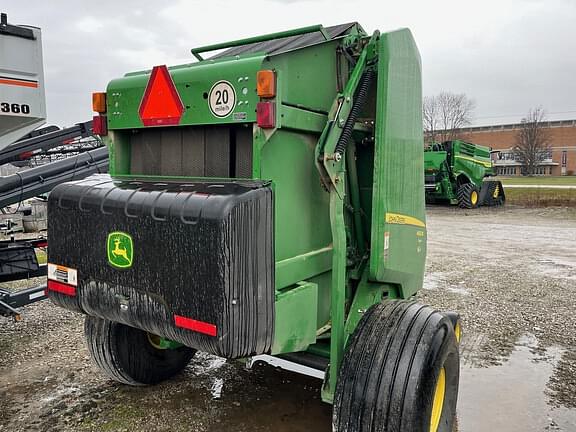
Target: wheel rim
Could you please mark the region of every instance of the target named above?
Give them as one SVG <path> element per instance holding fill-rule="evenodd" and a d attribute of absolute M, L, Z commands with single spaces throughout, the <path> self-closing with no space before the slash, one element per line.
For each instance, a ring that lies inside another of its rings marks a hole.
<path fill-rule="evenodd" d="M 455 326 L 454 329 L 454 331 L 456 339 L 457 342 L 460 343 L 462 330 L 460 322 L 458 321 Z"/>
<path fill-rule="evenodd" d="M 476 205 L 478 200 L 478 193 L 476 191 L 472 191 L 471 196 L 471 201 L 472 205 Z"/>
<path fill-rule="evenodd" d="M 496 187 L 493 194 L 493 198 L 497 198 L 499 195 L 499 185 L 496 185 Z"/>
<path fill-rule="evenodd" d="M 434 393 L 432 410 L 430 426 L 430 432 L 437 432 L 438 430 L 442 413 L 445 395 L 446 383 L 446 374 L 445 369 L 446 368 L 442 367 L 436 384 Z"/>
<path fill-rule="evenodd" d="M 167 348 L 162 345 L 162 339 L 160 336 L 150 333 L 147 332 L 147 337 L 149 342 L 154 348 L 162 350 Z"/>

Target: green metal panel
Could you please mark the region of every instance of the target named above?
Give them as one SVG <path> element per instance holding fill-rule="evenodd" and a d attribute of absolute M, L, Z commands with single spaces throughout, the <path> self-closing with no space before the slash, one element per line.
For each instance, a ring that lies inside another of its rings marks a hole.
<path fill-rule="evenodd" d="M 442 165 L 446 160 L 447 152 L 443 151 L 425 151 L 424 154 L 424 167 L 426 171 L 439 171 Z"/>
<path fill-rule="evenodd" d="M 480 187 L 484 177 L 494 174 L 492 163 L 490 156 L 490 148 L 457 140 L 452 142 L 453 152 L 452 168 L 454 177 L 463 174 L 479 187 Z"/>
<path fill-rule="evenodd" d="M 275 207 L 276 223 L 275 227 L 276 261 L 282 261 L 330 247 L 331 240 L 328 204 L 329 196 L 321 187 L 318 173 L 314 165 L 314 152 L 317 136 L 310 134 L 278 129 L 273 133 L 260 151 L 260 178 L 273 181 L 275 189 Z M 300 264 L 284 272 L 298 274 L 296 269 Z M 321 266 L 319 273 L 327 270 Z M 306 265 L 303 260 L 300 265 Z"/>
<path fill-rule="evenodd" d="M 291 352 L 303 351 L 310 345 L 315 343 L 316 339 L 317 324 L 316 319 L 318 296 L 318 287 L 315 283 L 305 282 L 301 282 L 294 288 L 287 291 L 276 294 L 275 311 L 275 334 L 272 349 L 272 355 Z"/>
<path fill-rule="evenodd" d="M 374 184 L 372 204 L 372 224 L 370 268 L 370 280 L 399 284 L 401 297 L 409 297 L 422 287 L 426 252 L 426 237 L 424 187 L 421 76 L 420 56 L 409 30 L 399 30 L 381 35 L 379 49 L 378 78 L 374 168 Z"/>
<path fill-rule="evenodd" d="M 218 124 L 236 122 L 254 122 L 256 118 L 255 110 L 258 99 L 256 92 L 256 74 L 262 67 L 263 56 L 253 56 L 236 59 L 230 59 L 218 61 L 206 61 L 194 64 L 171 67 L 169 70 L 185 109 L 179 125 Z M 108 129 L 142 128 L 143 124 L 139 116 L 138 112 L 151 71 L 128 74 L 124 77 L 111 81 L 107 89 Z M 224 118 L 215 117 L 210 111 L 207 97 L 213 85 L 222 80 L 229 82 L 234 88 L 236 95 L 236 102 L 235 107 L 229 115 Z"/>
<path fill-rule="evenodd" d="M 279 78 L 278 83 L 278 93 L 283 104 L 326 113 L 328 112 L 336 94 L 336 49 L 339 41 L 329 41 L 302 49 L 269 57 L 261 66 L 265 69 L 274 69 L 278 71 Z M 310 67 L 311 63 L 315 67 Z"/>

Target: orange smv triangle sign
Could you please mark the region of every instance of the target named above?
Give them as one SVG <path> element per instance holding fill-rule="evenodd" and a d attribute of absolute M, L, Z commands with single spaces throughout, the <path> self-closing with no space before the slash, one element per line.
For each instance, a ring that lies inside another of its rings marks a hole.
<path fill-rule="evenodd" d="M 174 83 L 166 66 L 162 65 L 153 67 L 149 80 L 146 87 L 139 109 L 139 115 L 145 127 L 146 126 L 178 125 L 184 111 L 184 107 Z"/>

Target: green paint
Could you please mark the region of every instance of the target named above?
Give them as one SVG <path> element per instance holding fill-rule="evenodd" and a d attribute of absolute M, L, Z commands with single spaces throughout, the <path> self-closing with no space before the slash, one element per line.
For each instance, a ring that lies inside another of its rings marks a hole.
<path fill-rule="evenodd" d="M 434 144 L 424 152 L 424 169 L 426 175 L 434 175 L 436 179 L 435 188 L 426 190 L 427 198 L 434 200 L 446 200 L 457 205 L 457 188 L 462 181 L 474 183 L 480 192 L 484 178 L 495 174 L 490 155 L 490 147 L 469 143 L 459 140 L 453 140 L 441 145 Z M 449 145 L 452 151 L 446 151 Z"/>
<path fill-rule="evenodd" d="M 108 260 L 109 264 L 114 267 L 123 269 L 132 267 L 133 257 L 133 242 L 132 237 L 128 234 L 120 231 L 116 231 L 108 234 L 106 247 Z"/>
<path fill-rule="evenodd" d="M 409 297 L 422 287 L 426 253 L 426 228 L 408 224 L 386 223 L 386 213 L 404 215 L 425 223 L 423 152 L 421 70 L 420 57 L 414 41 L 408 29 L 382 34 L 379 43 L 379 54 L 377 87 L 375 144 L 371 220 L 371 254 L 369 264 L 369 280 L 398 285 L 403 298 Z"/>
<path fill-rule="evenodd" d="M 406 30 L 368 36 L 359 25 L 353 25 L 348 35 L 284 53 L 267 55 L 258 53 L 176 66 L 168 68 L 185 107 L 180 125 L 201 128 L 207 125 L 250 123 L 253 129 L 252 178 L 270 180 L 274 193 L 274 241 L 276 265 L 276 322 L 273 354 L 307 350 L 331 357 L 322 392 L 323 401 L 332 401 L 339 369 L 348 337 L 352 334 L 364 310 L 385 298 L 409 297 L 421 288 L 426 250 L 423 174 L 420 59 L 410 32 Z M 226 179 L 133 175 L 130 163 L 130 134 L 146 132 L 137 113 L 151 71 L 129 73 L 108 85 L 108 120 L 110 132 L 107 141 L 111 157 L 111 174 L 118 180 L 139 179 L 143 181 L 230 181 Z M 277 128 L 264 130 L 256 126 L 256 74 L 262 68 L 276 71 L 277 96 L 269 100 L 276 104 Z M 355 99 L 361 78 L 368 69 L 376 71 L 377 76 L 344 155 L 336 161 L 335 149 Z M 225 80 L 233 85 L 240 102 L 228 117 L 218 118 L 213 115 L 204 96 L 215 82 Z M 132 261 L 132 241 L 126 233 L 110 233 L 107 250 L 110 265 L 121 268 L 129 267 Z M 110 236 L 124 234 L 119 243 L 129 260 L 113 253 L 115 247 Z M 357 60 L 353 64 L 337 54 L 345 46 Z M 239 46 L 248 42 L 244 40 L 216 46 Z M 317 332 L 328 325 L 331 331 L 317 338 Z M 215 47 L 208 46 L 193 51 L 197 54 Z M 233 115 L 244 112 L 240 121 Z M 258 38 L 281 37 L 277 34 Z"/>
<path fill-rule="evenodd" d="M 227 59 L 215 64 L 209 61 L 169 68 L 170 73 L 185 109 L 181 119 L 179 125 L 200 125 L 230 123 L 253 123 L 256 119 L 255 108 L 259 99 L 256 93 L 256 72 L 262 68 L 263 55 L 239 59 Z M 107 89 L 108 130 L 142 128 L 143 125 L 138 112 L 151 71 L 144 71 L 126 75 L 109 83 Z M 223 118 L 215 117 L 210 110 L 208 101 L 205 97 L 215 83 L 222 80 L 227 81 L 231 83 L 236 93 L 236 105 L 230 114 Z M 234 114 L 246 113 L 242 120 L 235 120 Z"/>
<path fill-rule="evenodd" d="M 284 353 L 296 352 L 305 350 L 316 341 L 316 320 L 318 296 L 318 285 L 310 282 L 302 282 L 297 284 L 292 289 L 276 294 L 275 311 L 275 335 L 272 350 L 272 355 Z M 296 321 L 294 317 L 298 318 Z"/>

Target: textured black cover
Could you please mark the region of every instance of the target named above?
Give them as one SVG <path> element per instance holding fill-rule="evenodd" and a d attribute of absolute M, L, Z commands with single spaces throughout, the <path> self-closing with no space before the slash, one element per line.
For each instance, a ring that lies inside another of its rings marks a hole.
<path fill-rule="evenodd" d="M 280 54 L 289 51 L 302 48 L 325 41 L 323 36 L 319 31 L 306 34 L 286 37 L 263 42 L 248 44 L 228 49 L 209 58 L 214 59 L 250 53 L 265 53 L 269 55 L 276 54 Z M 344 35 L 354 26 L 359 24 L 352 22 L 324 28 L 332 39 Z"/>
<path fill-rule="evenodd" d="M 202 351 L 229 358 L 235 358 L 269 352 L 274 332 L 274 280 L 273 191 L 267 182 L 223 182 L 155 183 L 144 181 L 114 181 L 107 175 L 95 175 L 87 179 L 58 185 L 50 195 L 48 205 L 49 262 L 77 269 L 79 282 L 76 297 L 49 291 L 52 302 L 66 308 L 122 323 L 166 337 Z M 120 231 L 130 234 L 133 240 L 133 260 L 131 269 L 118 269 L 108 263 L 106 244 L 108 233 Z M 217 325 L 217 336 L 211 336 L 175 326 L 174 314 Z"/>

